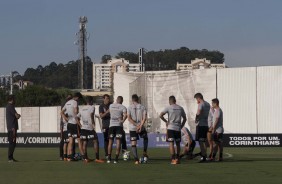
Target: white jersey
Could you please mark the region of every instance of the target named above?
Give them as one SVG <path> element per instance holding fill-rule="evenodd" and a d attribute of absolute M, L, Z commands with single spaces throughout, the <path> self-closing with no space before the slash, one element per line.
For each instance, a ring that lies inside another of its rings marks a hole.
<path fill-rule="evenodd" d="M 222 108 L 217 108 L 219 109 L 215 109 L 213 118 L 213 122 L 214 124 L 217 118 L 218 118 L 217 126 L 215 128 L 215 132 L 219 133 L 223 133 L 224 132 L 223 123 L 223 113 L 221 109 Z"/>
<path fill-rule="evenodd" d="M 65 110 L 65 114 L 67 115 L 68 119 L 68 123 L 72 124 L 76 124 L 76 120 L 75 117 L 76 119 L 75 108 L 79 107 L 78 106 L 77 101 L 76 101 L 72 99 L 70 100 L 64 105 L 63 110 Z"/>
<path fill-rule="evenodd" d="M 181 121 L 182 117 L 186 117 L 186 115 L 184 109 L 180 106 L 176 104 L 173 104 L 165 108 L 162 112 L 162 113 L 166 114 L 167 112 L 168 116 L 168 125 L 167 129 L 177 131 L 181 131 Z"/>
<path fill-rule="evenodd" d="M 121 104 L 115 103 L 113 104 L 111 104 L 109 108 L 110 110 L 111 117 L 110 122 L 110 127 L 117 126 L 123 126 L 122 119 L 123 121 L 123 114 L 127 112 L 127 111 L 126 107 Z"/>
<path fill-rule="evenodd" d="M 213 121 L 214 109 L 212 108 L 210 108 L 208 119 L 208 126 L 209 128 L 213 127 Z"/>
<path fill-rule="evenodd" d="M 95 107 L 90 105 L 85 105 L 87 106 L 82 107 L 78 115 L 77 116 L 81 119 L 81 123 L 82 125 L 81 129 L 88 130 L 94 130 L 93 123 L 92 125 L 92 120 L 91 116 L 94 116 L 95 112 Z"/>
<path fill-rule="evenodd" d="M 142 105 L 138 103 L 134 103 L 128 107 L 128 115 L 132 116 L 131 117 L 137 124 L 138 125 L 146 118 L 147 114 L 146 108 Z M 138 128 L 131 123 L 129 123 L 129 130 L 132 131 L 136 131 L 137 129 Z"/>

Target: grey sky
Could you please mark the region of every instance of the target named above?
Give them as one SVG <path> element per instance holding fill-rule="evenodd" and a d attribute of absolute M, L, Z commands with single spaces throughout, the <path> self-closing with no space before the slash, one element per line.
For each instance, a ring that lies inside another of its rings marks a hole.
<path fill-rule="evenodd" d="M 270 65 L 281 65 L 282 39 L 282 10 L 282 0 L 199 0 L 195 1 L 189 0 L 108 0 L 99 1 L 87 0 L 50 0 L 46 1 L 32 0 L 1 0 L 0 5 L 0 74 L 7 74 L 12 70 L 16 70 L 22 73 L 29 67 L 45 66 L 53 61 L 65 63 L 78 58 L 78 47 L 73 44 L 76 39 L 75 34 L 78 30 L 78 17 L 84 15 L 88 17 L 88 30 L 90 37 L 88 44 L 88 54 L 94 61 L 99 62 L 102 55 L 107 54 L 115 55 L 118 51 L 130 51 L 137 52 L 139 47 L 143 47 L 148 50 L 173 49 L 185 46 L 191 49 L 201 49 L 218 50 L 224 53 L 227 66 L 235 67 Z"/>

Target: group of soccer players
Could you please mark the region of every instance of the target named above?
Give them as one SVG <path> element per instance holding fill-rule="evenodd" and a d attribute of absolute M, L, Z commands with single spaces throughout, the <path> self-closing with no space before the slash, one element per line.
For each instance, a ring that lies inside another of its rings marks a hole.
<path fill-rule="evenodd" d="M 174 96 L 169 96 L 169 105 L 160 114 L 160 119 L 166 123 L 167 133 L 167 142 L 169 142 L 169 148 L 171 156 L 171 164 L 180 164 L 180 158 L 185 157 L 192 159 L 197 156 L 201 156 L 201 163 L 208 160 L 213 161 L 219 151 L 219 156 L 218 160 L 222 161 L 223 148 L 222 141 L 224 129 L 223 128 L 223 114 L 219 104 L 219 99 L 212 99 L 212 107 L 204 99 L 202 93 L 198 93 L 193 97 L 197 100 L 198 106 L 195 123 L 197 124 L 196 133 L 196 141 L 199 141 L 201 152 L 197 154 L 193 154 L 196 143 L 190 131 L 184 126 L 187 120 L 185 111 L 182 107 L 176 104 L 176 100 Z M 148 137 L 145 125 L 147 118 L 147 112 L 145 107 L 139 103 L 139 98 L 135 93 L 132 97 L 132 104 L 127 108 L 122 105 L 123 101 L 123 97 L 119 95 L 114 103 L 110 103 L 110 95 L 103 95 L 103 102 L 99 107 L 99 115 L 102 120 L 102 128 L 104 139 L 105 158 L 107 163 L 112 163 L 112 149 L 114 141 L 116 139 L 116 151 L 113 163 L 118 163 L 118 159 L 121 151 L 128 153 L 127 149 L 125 132 L 123 128 L 123 124 L 128 118 L 129 124 L 129 132 L 134 163 L 139 164 L 139 159 L 137 151 L 137 142 L 141 137 L 143 140 L 143 157 L 148 158 L 147 150 L 148 146 Z M 81 93 L 76 93 L 73 97 L 69 97 L 62 109 L 61 113 L 63 125 L 63 138 L 64 142 L 63 151 L 63 156 L 65 161 L 75 161 L 74 152 L 74 148 L 75 140 L 77 140 L 80 153 L 85 162 L 94 161 L 88 157 L 87 149 L 88 141 L 93 145 L 95 156 L 95 162 L 100 163 L 105 162 L 99 158 L 99 142 L 97 134 L 95 130 L 95 110 L 92 97 L 87 97 L 85 106 L 78 110 L 78 99 L 81 98 Z M 184 143 L 183 151 L 180 155 L 180 145 L 181 139 Z M 207 140 L 210 147 L 210 153 L 207 158 Z M 168 118 L 163 117 L 168 113 Z"/>

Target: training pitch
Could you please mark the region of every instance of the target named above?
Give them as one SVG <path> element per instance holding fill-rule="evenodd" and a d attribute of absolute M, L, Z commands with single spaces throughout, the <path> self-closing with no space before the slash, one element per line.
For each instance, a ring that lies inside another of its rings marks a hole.
<path fill-rule="evenodd" d="M 277 184 L 282 182 L 282 148 L 225 148 L 224 162 L 198 163 L 198 158 L 191 160 L 182 159 L 180 165 L 170 165 L 168 149 L 149 149 L 149 162 L 146 164 L 134 165 L 132 160 L 126 161 L 120 160 L 119 164 L 98 164 L 93 162 L 85 164 L 81 161 L 75 162 L 69 162 L 59 161 L 58 154 L 58 149 L 52 148 L 17 148 L 14 157 L 20 161 L 16 163 L 8 163 L 7 158 L 7 148 L 0 148 L 0 183 L 3 184 L 7 183 L 12 184 L 20 183 L 21 184 L 27 184 L 34 183 L 39 184 L 44 183 L 48 184 L 67 183 L 65 184 L 79 183 L 83 184 L 88 183 L 114 183 L 118 184 L 137 183 L 141 183 L 145 184 L 150 183 L 193 183 L 197 184 L 206 183 L 223 183 L 227 184 L 232 183 L 265 183 L 273 183 Z M 89 152 L 89 156 L 93 158 L 93 154 Z M 104 153 L 101 148 L 100 153 Z"/>

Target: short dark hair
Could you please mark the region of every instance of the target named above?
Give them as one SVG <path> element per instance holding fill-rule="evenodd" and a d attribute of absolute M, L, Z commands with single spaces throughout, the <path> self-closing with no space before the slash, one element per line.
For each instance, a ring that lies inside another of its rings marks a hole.
<path fill-rule="evenodd" d="M 68 94 L 66 98 L 66 101 L 68 101 L 72 99 L 73 98 L 72 94 Z"/>
<path fill-rule="evenodd" d="M 217 98 L 213 98 L 215 99 L 212 99 L 212 103 L 214 103 L 218 105 L 219 105 L 219 100 Z"/>
<path fill-rule="evenodd" d="M 123 101 L 123 97 L 122 96 L 119 96 L 116 98 L 120 100 Z"/>
<path fill-rule="evenodd" d="M 196 93 L 194 96 L 194 98 L 198 98 L 203 99 L 203 95 L 200 93 Z"/>
<path fill-rule="evenodd" d="M 132 97 L 132 101 L 138 102 L 139 100 L 139 98 L 137 94 L 133 94 Z"/>
<path fill-rule="evenodd" d="M 79 92 L 75 92 L 77 93 L 74 93 L 73 97 L 75 97 L 82 98 L 82 94 Z"/>
<path fill-rule="evenodd" d="M 104 94 L 103 97 L 104 100 L 107 96 L 109 98 L 111 97 L 107 94 Z"/>
<path fill-rule="evenodd" d="M 88 103 L 92 103 L 93 101 L 93 97 L 91 96 L 87 96 L 86 99 L 87 104 Z"/>
<path fill-rule="evenodd" d="M 175 95 L 174 97 L 173 95 L 169 97 L 169 101 L 173 101 L 175 104 L 176 100 Z"/>
<path fill-rule="evenodd" d="M 9 102 L 13 100 L 15 100 L 15 96 L 13 95 L 9 95 L 7 98 L 8 103 Z"/>

